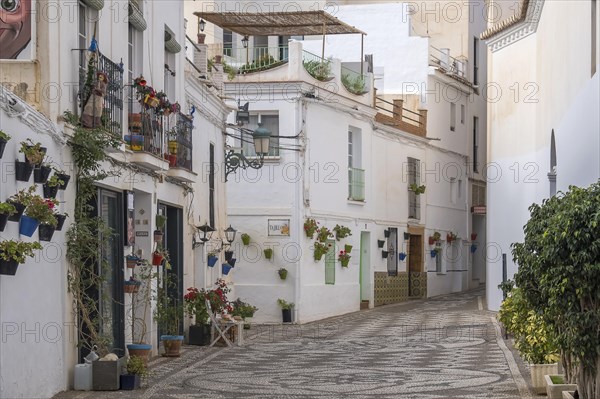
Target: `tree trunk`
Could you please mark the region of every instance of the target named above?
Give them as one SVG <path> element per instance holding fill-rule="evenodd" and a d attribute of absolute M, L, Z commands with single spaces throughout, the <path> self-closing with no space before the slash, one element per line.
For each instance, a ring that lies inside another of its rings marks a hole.
<path fill-rule="evenodd" d="M 600 378 L 600 369 L 596 369 L 600 364 L 600 358 L 597 358 L 596 367 L 591 368 L 589 367 L 581 367 L 580 365 L 577 375 L 577 379 L 578 391 L 580 399 L 595 399 L 600 398 L 600 387 L 598 381 Z"/>

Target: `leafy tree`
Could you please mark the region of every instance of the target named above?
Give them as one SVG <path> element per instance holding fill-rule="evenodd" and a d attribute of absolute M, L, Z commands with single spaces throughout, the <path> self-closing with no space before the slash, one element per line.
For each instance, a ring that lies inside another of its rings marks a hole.
<path fill-rule="evenodd" d="M 524 242 L 512 244 L 513 259 L 520 265 L 515 277 L 516 285 L 521 288 L 525 298 L 553 331 L 562 354 L 567 380 L 577 382 L 581 399 L 600 399 L 600 181 L 587 188 L 570 187 L 569 191 L 558 195 L 530 207 L 531 218 L 524 227 L 525 237 Z"/>

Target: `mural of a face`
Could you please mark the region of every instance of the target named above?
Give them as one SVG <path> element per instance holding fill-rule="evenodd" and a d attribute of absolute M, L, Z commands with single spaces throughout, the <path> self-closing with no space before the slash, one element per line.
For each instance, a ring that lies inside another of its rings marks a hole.
<path fill-rule="evenodd" d="M 0 0 L 0 59 L 16 59 L 23 49 L 27 46 L 31 39 L 31 0 Z"/>

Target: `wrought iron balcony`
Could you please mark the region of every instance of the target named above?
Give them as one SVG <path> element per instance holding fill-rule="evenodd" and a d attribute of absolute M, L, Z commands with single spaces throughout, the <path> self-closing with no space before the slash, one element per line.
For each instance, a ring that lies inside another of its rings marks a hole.
<path fill-rule="evenodd" d="M 169 162 L 170 167 L 182 168 L 192 172 L 192 155 L 193 151 L 192 142 L 192 138 L 193 124 L 191 119 L 181 113 L 177 113 L 177 120 L 175 129 L 168 134 Z"/>

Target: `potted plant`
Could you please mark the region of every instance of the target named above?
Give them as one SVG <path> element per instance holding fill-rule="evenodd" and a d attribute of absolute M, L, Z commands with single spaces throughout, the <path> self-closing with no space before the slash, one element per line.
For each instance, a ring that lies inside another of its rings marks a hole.
<path fill-rule="evenodd" d="M 30 178 L 32 173 L 33 173 L 34 165 L 26 162 L 22 162 L 17 160 L 15 160 L 15 177 L 17 181 L 28 182 Z"/>
<path fill-rule="evenodd" d="M 348 267 L 349 262 L 351 258 L 351 256 L 345 251 L 340 251 L 339 255 L 338 256 L 338 261 L 340 261 L 342 267 Z"/>
<path fill-rule="evenodd" d="M 50 225 L 52 227 L 56 227 L 57 221 L 54 215 L 53 210 L 56 204 L 56 200 L 44 199 L 34 194 L 29 201 L 20 222 L 20 228 L 19 230 L 20 234 L 31 237 L 37 229 L 40 224 Z"/>
<path fill-rule="evenodd" d="M 338 224 L 335 224 L 337 225 L 333 228 L 333 232 L 335 233 L 336 240 L 338 240 L 342 239 L 351 235 L 351 229 L 345 226 L 342 226 Z"/>
<path fill-rule="evenodd" d="M 141 260 L 138 256 L 132 253 L 126 256 L 126 264 L 127 268 L 133 269 Z"/>
<path fill-rule="evenodd" d="M 448 244 L 450 244 L 458 238 L 457 234 L 453 233 L 454 232 L 449 232 L 446 237 L 447 239 Z"/>
<path fill-rule="evenodd" d="M 0 130 L 0 159 L 2 159 L 5 148 L 7 143 L 11 138 L 11 136 L 4 132 L 5 131 Z"/>
<path fill-rule="evenodd" d="M 245 246 L 249 245 L 250 243 L 251 238 L 249 234 L 245 233 L 244 232 L 241 236 L 242 241 Z"/>
<path fill-rule="evenodd" d="M 61 231 L 68 216 L 68 214 L 66 213 L 61 214 L 59 213 L 55 213 L 55 218 L 56 216 L 57 222 L 56 231 Z"/>
<path fill-rule="evenodd" d="M 163 343 L 164 349 L 163 356 L 170 357 L 180 357 L 180 348 L 184 338 L 180 333 L 179 327 L 183 313 L 183 306 L 179 304 L 177 300 L 169 295 L 169 291 L 177 287 L 174 274 L 167 274 L 162 280 L 163 284 L 158 286 L 156 293 L 156 307 L 154 313 L 154 318 L 158 325 L 159 329 L 162 334 L 160 338 Z"/>
<path fill-rule="evenodd" d="M 475 233 L 471 233 L 471 241 L 475 241 L 477 238 L 477 234 Z"/>
<path fill-rule="evenodd" d="M 25 209 L 27 205 L 35 194 L 36 188 L 35 186 L 31 186 L 27 189 L 21 190 L 7 200 L 7 203 L 11 204 L 15 207 L 16 211 L 13 215 L 9 216 L 8 221 L 19 222 Z"/>
<path fill-rule="evenodd" d="M 328 239 L 333 237 L 333 233 L 326 227 L 321 227 L 321 228 L 317 230 L 317 240 L 321 242 L 322 243 L 326 242 Z"/>
<path fill-rule="evenodd" d="M 385 240 L 377 240 L 378 248 L 383 248 L 385 244 Z"/>
<path fill-rule="evenodd" d="M 404 232 L 403 234 L 404 240 L 409 240 L 410 238 L 410 233 L 408 232 Z"/>
<path fill-rule="evenodd" d="M 49 165 L 42 162 L 39 167 L 35 167 L 34 170 L 34 182 L 39 184 L 43 184 L 47 181 L 52 169 Z"/>
<path fill-rule="evenodd" d="M 318 224 L 315 219 L 309 218 L 308 217 L 304 223 L 304 230 L 307 237 L 311 239 L 315 236 L 314 235 L 318 228 Z"/>
<path fill-rule="evenodd" d="M 344 249 L 346 253 L 351 253 L 351 252 L 353 248 L 353 246 L 349 244 L 345 244 Z"/>
<path fill-rule="evenodd" d="M 246 323 L 246 320 L 253 317 L 258 308 L 248 303 L 244 302 L 239 298 L 234 301 L 231 304 L 232 309 L 231 314 L 232 316 L 237 317 L 235 316 L 241 317 L 244 322 L 244 328 L 249 329 L 251 324 Z"/>
<path fill-rule="evenodd" d="M 424 193 L 425 193 L 426 187 L 425 185 L 420 185 L 420 186 L 414 183 L 411 183 L 409 186 L 409 191 L 411 191 L 415 193 L 416 195 L 420 195 Z"/>
<path fill-rule="evenodd" d="M 54 174 L 53 176 L 48 179 L 46 183 L 44 183 L 43 188 L 43 193 L 45 198 L 55 198 L 57 194 L 61 184 L 63 184 L 63 181 L 57 176 L 59 175 Z"/>
<path fill-rule="evenodd" d="M 131 276 L 129 280 L 125 280 L 124 283 L 124 292 L 127 293 L 133 294 L 134 293 L 138 293 L 141 285 L 141 281 L 135 280 L 134 276 Z"/>
<path fill-rule="evenodd" d="M 234 254 L 234 252 L 229 250 L 230 251 L 224 251 L 225 260 L 228 261 L 232 259 Z"/>
<path fill-rule="evenodd" d="M 209 251 L 207 257 L 207 263 L 209 267 L 214 267 L 218 260 L 218 253 L 215 251 Z"/>
<path fill-rule="evenodd" d="M 161 214 L 157 214 L 155 220 L 157 229 L 153 232 L 154 237 L 154 241 L 160 245 L 162 245 L 163 241 L 164 234 L 163 231 L 165 227 L 167 217 Z"/>
<path fill-rule="evenodd" d="M 162 249 L 158 249 L 153 252 L 152 263 L 153 266 L 158 266 L 162 265 L 162 264 L 165 259 L 164 252 Z"/>
<path fill-rule="evenodd" d="M 441 238 L 441 234 L 439 232 L 435 231 L 433 235 L 429 237 L 429 245 L 433 245 L 439 242 L 440 238 Z"/>
<path fill-rule="evenodd" d="M 147 376 L 147 369 L 146 365 L 141 357 L 133 355 L 129 357 L 127 361 L 126 370 L 127 373 L 120 376 L 120 390 L 134 390 L 140 388 L 140 382 L 141 378 Z"/>
<path fill-rule="evenodd" d="M 568 384 L 565 379 L 565 376 L 556 374 L 557 375 L 544 375 L 546 386 L 546 394 L 548 399 L 563 399 L 563 391 L 573 391 L 577 389 L 577 384 Z"/>
<path fill-rule="evenodd" d="M 57 176 L 59 183 L 58 188 L 59 186 L 59 190 L 65 190 L 67 187 L 70 180 L 70 175 L 65 171 L 61 169 L 55 168 L 54 167 L 55 175 Z"/>
<path fill-rule="evenodd" d="M 40 220 L 39 228 L 38 230 L 39 240 L 49 242 L 52 238 L 58 224 L 58 220 L 54 212 L 55 208 L 58 203 L 56 200 L 46 199 L 44 201 L 49 209 L 51 214 L 45 214 L 44 218 Z"/>
<path fill-rule="evenodd" d="M 404 261 L 405 257 L 406 259 L 407 254 L 404 252 L 400 252 L 399 255 L 399 259 L 400 261 Z"/>
<path fill-rule="evenodd" d="M 388 251 L 382 250 L 382 258 L 385 259 L 388 257 L 389 253 Z"/>
<path fill-rule="evenodd" d="M 389 238 L 390 234 L 390 229 L 388 228 L 389 229 L 384 229 L 384 236 L 385 238 Z"/>
<path fill-rule="evenodd" d="M 205 346 L 210 344 L 211 330 L 211 324 L 205 300 L 210 298 L 209 293 L 204 289 L 199 290 L 192 287 L 187 289 L 187 293 L 184 297 L 184 310 L 186 314 L 190 319 L 194 319 L 194 324 L 191 324 L 189 328 L 188 340 L 190 345 L 194 345 Z"/>
<path fill-rule="evenodd" d="M 435 248 L 430 251 L 430 256 L 433 258 L 435 258 L 438 254 L 439 249 Z"/>
<path fill-rule="evenodd" d="M 4 231 L 6 225 L 10 216 L 15 214 L 17 211 L 14 205 L 8 202 L 1 202 L 0 205 L 0 231 Z"/>
<path fill-rule="evenodd" d="M 4 241 L 0 241 L 0 275 L 15 275 L 19 264 L 24 263 L 27 257 L 34 257 L 34 252 L 32 251 L 42 249 L 42 246 L 37 242 L 30 243 L 11 240 Z"/>
<path fill-rule="evenodd" d="M 273 255 L 273 249 L 271 248 L 267 248 L 263 250 L 265 257 L 265 258 L 269 260 L 272 259 Z"/>
<path fill-rule="evenodd" d="M 132 296 L 131 307 L 132 305 L 131 313 L 132 317 L 131 328 L 132 344 L 127 344 L 127 350 L 130 356 L 135 356 L 140 357 L 146 366 L 152 349 L 152 345 L 148 344 L 147 337 L 148 330 L 147 317 L 150 313 L 153 297 L 155 297 L 154 278 L 158 276 L 158 273 L 154 273 L 152 267 L 147 260 L 140 259 L 136 272 L 137 279 L 133 276 L 129 281 L 136 281 L 140 284 L 134 282 L 128 283 L 137 287 L 129 288 L 136 294 Z"/>
<path fill-rule="evenodd" d="M 321 260 L 323 255 L 326 254 L 331 246 L 331 244 L 323 243 L 319 242 L 315 242 L 314 247 L 314 251 L 313 256 L 315 261 L 319 261 Z"/>
<path fill-rule="evenodd" d="M 291 323 L 292 321 L 292 310 L 294 306 L 294 303 L 288 302 L 282 299 L 278 299 L 277 302 L 280 307 L 281 307 L 282 311 L 282 315 L 283 323 Z"/>
<path fill-rule="evenodd" d="M 19 152 L 24 154 L 26 162 L 31 165 L 35 167 L 39 167 L 41 165 L 46 154 L 47 149 L 40 144 L 39 142 L 34 144 L 31 139 L 27 139 L 27 141 L 21 142 L 21 147 Z"/>
<path fill-rule="evenodd" d="M 222 266 L 222 274 L 224 275 L 228 275 L 230 271 L 233 267 L 229 264 L 227 263 L 223 263 Z"/>
<path fill-rule="evenodd" d="M 281 280 L 286 280 L 288 274 L 288 270 L 284 268 L 280 268 L 278 271 L 278 274 Z"/>

